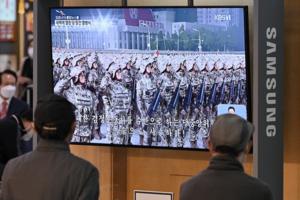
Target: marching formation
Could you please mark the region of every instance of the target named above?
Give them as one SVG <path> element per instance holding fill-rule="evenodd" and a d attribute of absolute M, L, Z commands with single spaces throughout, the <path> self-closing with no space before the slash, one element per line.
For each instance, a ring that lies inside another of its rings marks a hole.
<path fill-rule="evenodd" d="M 55 93 L 65 97 L 76 106 L 77 123 L 72 142 L 87 142 L 110 143 L 120 145 L 138 145 L 172 147 L 206 148 L 206 139 L 211 125 L 216 117 L 218 104 L 247 104 L 246 87 L 246 71 L 244 54 L 233 53 L 165 52 L 148 53 L 142 52 L 99 52 L 79 50 L 69 50 L 53 49 L 53 77 Z M 134 136 L 139 140 L 133 140 Z"/>

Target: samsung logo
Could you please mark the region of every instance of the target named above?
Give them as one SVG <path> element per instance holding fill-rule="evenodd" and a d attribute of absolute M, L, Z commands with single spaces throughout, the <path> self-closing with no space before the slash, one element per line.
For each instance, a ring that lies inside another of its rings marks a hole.
<path fill-rule="evenodd" d="M 276 83 L 277 85 L 276 79 L 276 75 L 277 71 L 276 70 L 277 66 L 276 53 L 277 52 L 276 45 L 276 39 L 277 33 L 276 28 L 272 27 L 268 27 L 266 30 L 266 36 L 267 40 L 266 45 L 267 45 L 266 56 L 266 92 L 267 90 L 266 97 L 266 105 L 267 103 L 266 110 L 266 133 L 267 137 L 272 137 L 276 136 Z"/>

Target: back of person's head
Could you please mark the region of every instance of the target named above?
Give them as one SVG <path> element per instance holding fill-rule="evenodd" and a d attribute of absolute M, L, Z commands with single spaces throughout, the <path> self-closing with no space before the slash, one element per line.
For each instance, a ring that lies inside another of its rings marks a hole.
<path fill-rule="evenodd" d="M 35 128 L 40 137 L 44 139 L 57 140 L 65 140 L 69 135 L 73 129 L 73 125 L 75 121 L 75 106 L 66 99 L 60 96 L 53 94 L 51 94 L 44 97 L 38 101 L 36 109 L 34 115 L 35 120 L 34 121 Z"/>
<path fill-rule="evenodd" d="M 32 122 L 33 120 L 33 112 L 31 108 L 28 108 L 24 110 L 24 111 L 20 113 L 19 117 L 24 120 Z"/>
<path fill-rule="evenodd" d="M 211 150 L 218 153 L 231 155 L 236 157 L 240 155 L 240 153 L 245 152 L 246 148 L 249 143 L 251 136 L 254 130 L 254 126 L 249 122 L 237 115 L 228 113 L 223 115 L 218 116 L 211 128 L 210 135 L 210 140 Z"/>

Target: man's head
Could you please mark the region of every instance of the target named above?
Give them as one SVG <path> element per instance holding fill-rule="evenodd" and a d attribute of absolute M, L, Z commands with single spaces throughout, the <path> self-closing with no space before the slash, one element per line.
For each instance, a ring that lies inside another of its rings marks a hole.
<path fill-rule="evenodd" d="M 246 152 L 251 136 L 254 130 L 254 126 L 249 122 L 235 114 L 226 114 L 218 116 L 216 120 L 212 126 L 210 131 L 209 142 L 209 147 L 211 152 L 215 153 L 224 154 L 228 154 L 233 156 L 238 157 L 241 153 Z"/>
<path fill-rule="evenodd" d="M 235 114 L 235 108 L 233 106 L 229 106 L 231 107 L 228 107 L 228 113 Z"/>
<path fill-rule="evenodd" d="M 0 96 L 5 99 L 8 99 L 14 96 L 15 95 L 17 80 L 17 76 L 15 72 L 11 70 L 7 69 L 0 73 Z"/>
<path fill-rule="evenodd" d="M 60 140 L 68 140 L 73 133 L 75 126 L 75 106 L 63 97 L 54 94 L 50 94 L 39 100 L 34 114 L 35 118 L 34 125 L 37 132 L 43 139 Z"/>

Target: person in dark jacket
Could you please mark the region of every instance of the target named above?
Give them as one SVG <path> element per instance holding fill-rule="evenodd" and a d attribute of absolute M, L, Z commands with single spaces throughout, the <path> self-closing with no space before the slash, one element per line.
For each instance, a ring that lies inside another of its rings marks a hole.
<path fill-rule="evenodd" d="M 264 183 L 258 179 L 250 176 L 245 173 L 242 164 L 246 153 L 250 143 L 249 142 L 254 129 L 252 124 L 240 117 L 234 114 L 225 114 L 218 117 L 211 128 L 210 135 L 208 143 L 210 151 L 212 155 L 208 168 L 190 179 L 181 185 L 180 192 L 180 200 L 197 200 L 201 199 L 210 200 L 216 200 L 220 199 L 225 200 L 272 200 L 273 198 L 269 187 Z"/>
<path fill-rule="evenodd" d="M 32 151 L 32 137 L 34 133 L 32 122 L 32 110 L 27 110 L 18 116 L 13 114 L 11 117 L 7 117 L 1 120 L 0 121 L 0 177 L 7 162 L 11 159 L 28 152 Z"/>
<path fill-rule="evenodd" d="M 69 143 L 75 128 L 75 106 L 64 98 L 57 95 L 52 94 L 45 97 L 38 102 L 34 115 L 34 126 L 40 138 L 37 148 L 31 152 L 13 159 L 8 162 L 4 170 L 2 178 L 2 191 L 0 195 L 0 199 L 5 200 L 29 199 L 32 200 L 62 200 L 66 199 L 79 200 L 98 200 L 99 194 L 99 179 L 98 170 L 90 163 L 70 153 Z"/>

